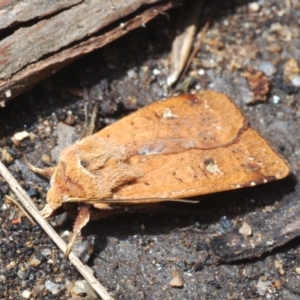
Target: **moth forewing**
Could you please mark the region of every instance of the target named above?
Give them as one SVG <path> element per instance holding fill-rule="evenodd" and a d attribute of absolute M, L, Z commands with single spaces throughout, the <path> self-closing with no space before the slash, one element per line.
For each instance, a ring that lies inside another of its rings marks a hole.
<path fill-rule="evenodd" d="M 106 216 L 106 212 L 113 212 L 116 205 L 120 206 L 157 203 L 167 201 L 183 202 L 190 203 L 190 200 L 180 200 L 183 198 L 251 186 L 283 178 L 291 172 L 286 161 L 253 129 L 249 128 L 248 122 L 236 105 L 224 94 L 211 91 L 204 91 L 194 95 L 186 94 L 155 102 L 118 121 L 95 134 L 85 138 L 62 151 L 57 165 L 51 178 L 51 186 L 47 195 L 47 203 L 42 212 L 47 217 L 65 203 L 77 205 L 79 209 L 74 235 L 79 234 L 82 227 L 90 220 L 89 205 L 103 212 L 100 216 Z M 73 246 L 69 244 L 68 251 Z"/>

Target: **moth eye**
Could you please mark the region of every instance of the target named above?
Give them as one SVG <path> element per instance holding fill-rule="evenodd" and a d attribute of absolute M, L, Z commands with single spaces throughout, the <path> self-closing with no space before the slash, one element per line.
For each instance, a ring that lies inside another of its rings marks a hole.
<path fill-rule="evenodd" d="M 80 160 L 80 165 L 84 168 L 88 168 L 88 162 L 84 160 Z"/>
<path fill-rule="evenodd" d="M 206 159 L 204 161 L 204 165 L 207 166 L 211 164 L 214 164 L 216 162 L 211 158 Z"/>

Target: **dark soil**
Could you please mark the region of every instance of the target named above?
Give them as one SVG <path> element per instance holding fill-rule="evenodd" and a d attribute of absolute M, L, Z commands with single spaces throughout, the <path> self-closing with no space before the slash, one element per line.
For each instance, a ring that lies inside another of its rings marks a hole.
<path fill-rule="evenodd" d="M 300 299 L 300 244 L 296 227 L 291 237 L 282 237 L 278 242 L 276 233 L 290 224 L 289 213 L 297 220 L 300 210 L 297 206 L 300 165 L 300 91 L 300 71 L 290 72 L 286 64 L 300 61 L 300 3 L 296 0 L 285 1 L 263 0 L 254 3 L 237 1 L 215 1 L 215 8 L 206 6 L 201 17 L 203 24 L 213 10 L 206 38 L 186 77 L 189 83 L 186 92 L 211 89 L 227 93 L 244 112 L 250 122 L 291 165 L 293 176 L 284 180 L 256 187 L 202 197 L 200 204 L 190 208 L 188 204 L 163 206 L 161 213 L 137 213 L 89 223 L 82 233 L 83 240 L 92 240 L 96 250 L 87 262 L 99 280 L 115 299 Z M 57 145 L 57 124 L 62 121 L 74 127 L 79 134 L 84 129 L 84 103 L 88 102 L 90 110 L 96 101 L 100 108 L 96 125 L 100 129 L 127 114 L 158 99 L 168 96 L 172 93 L 166 85 L 168 58 L 175 33 L 175 25 L 179 9 L 160 16 L 144 27 L 138 29 L 115 42 L 83 58 L 51 77 L 28 93 L 10 102 L 7 107 L 0 110 L 0 147 L 2 160 L 42 210 L 45 203 L 48 182 L 30 172 L 24 164 L 25 153 L 31 162 L 40 167 L 51 165 L 51 150 Z M 0 178 L 0 299 L 77 299 L 98 299 L 89 289 L 80 292 L 73 286 L 81 283 L 82 277 L 57 248 L 39 226 L 32 227 L 25 217 L 18 221 L 19 210 L 4 200 L 4 194 L 10 194 L 7 184 Z M 277 226 L 272 238 L 275 248 L 271 244 L 235 257 L 234 251 L 223 255 L 217 248 L 215 237 L 226 237 L 240 226 L 241 222 L 247 219 L 261 222 L 254 225 L 265 234 Z M 262 70 L 272 85 L 266 102 L 248 105 L 253 95 L 244 73 L 252 73 Z M 171 288 L 172 270 L 177 270 L 183 278 L 184 285 L 182 289 Z M 25 130 L 32 134 L 18 145 L 12 144 L 11 137 L 16 133 Z M 72 228 L 72 219 L 57 227 L 57 231 L 65 237 Z M 276 215 L 273 223 L 265 222 L 280 207 L 282 214 Z M 261 253 L 274 248 L 271 252 Z"/>

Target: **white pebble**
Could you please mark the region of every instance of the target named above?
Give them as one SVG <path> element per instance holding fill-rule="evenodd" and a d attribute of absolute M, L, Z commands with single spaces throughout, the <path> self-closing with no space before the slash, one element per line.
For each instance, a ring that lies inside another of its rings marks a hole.
<path fill-rule="evenodd" d="M 257 283 L 257 290 L 260 296 L 265 296 L 265 295 L 269 289 L 270 287 L 271 289 L 272 282 L 270 281 L 264 281 L 260 279 L 259 279 Z"/>
<path fill-rule="evenodd" d="M 280 97 L 276 95 L 274 95 L 273 98 L 273 102 L 274 104 L 278 104 L 280 101 Z"/>
<path fill-rule="evenodd" d="M 247 222 L 243 222 L 243 223 L 239 230 L 239 233 L 245 236 L 251 236 L 252 234 L 252 230 L 250 226 Z"/>
<path fill-rule="evenodd" d="M 271 76 L 277 72 L 277 70 L 275 66 L 271 62 L 267 61 L 265 61 L 261 62 L 258 66 L 258 69 L 263 72 L 266 76 Z"/>
<path fill-rule="evenodd" d="M 53 295 L 57 295 L 59 293 L 63 290 L 64 290 L 65 287 L 62 285 L 57 284 L 52 282 L 48 280 L 45 283 L 45 285 L 46 289 L 52 293 Z"/>
<path fill-rule="evenodd" d="M 300 87 L 300 75 L 297 74 L 297 75 L 292 76 L 291 81 L 292 84 L 297 87 Z"/>
<path fill-rule="evenodd" d="M 253 12 L 258 12 L 260 8 L 259 4 L 256 2 L 251 2 L 253 3 L 249 3 L 249 5 L 248 5 L 250 10 Z"/>
<path fill-rule="evenodd" d="M 41 253 L 43 256 L 48 256 L 52 253 L 50 249 L 46 248 L 42 250 Z"/>
<path fill-rule="evenodd" d="M 72 289 L 71 288 L 71 292 L 77 295 L 82 295 L 82 294 L 86 295 L 87 299 L 91 299 L 92 300 L 97 299 L 97 296 L 91 286 L 84 280 L 79 280 L 75 282 L 74 281 L 74 285 Z"/>
<path fill-rule="evenodd" d="M 25 299 L 29 299 L 31 295 L 31 292 L 27 290 L 24 290 L 21 295 L 23 295 L 21 296 Z"/>
<path fill-rule="evenodd" d="M 159 69 L 155 68 L 155 70 L 154 68 L 152 72 L 153 74 L 154 75 L 160 75 L 161 73 L 161 71 Z"/>
<path fill-rule="evenodd" d="M 199 71 L 198 69 L 198 74 L 201 76 L 205 74 L 205 70 L 204 69 L 200 69 Z"/>

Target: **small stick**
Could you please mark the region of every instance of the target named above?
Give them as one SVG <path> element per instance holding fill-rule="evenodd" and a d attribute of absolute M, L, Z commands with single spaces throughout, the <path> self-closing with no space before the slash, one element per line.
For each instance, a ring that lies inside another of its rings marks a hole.
<path fill-rule="evenodd" d="M 178 20 L 178 26 L 177 31 L 179 31 L 172 44 L 172 48 L 169 57 L 169 61 L 170 73 L 167 79 L 168 86 L 172 86 L 178 79 L 189 57 L 193 44 L 197 30 L 199 16 L 203 5 L 203 1 L 186 1 L 181 11 L 180 17 Z"/>
<path fill-rule="evenodd" d="M 4 195 L 5 199 L 9 201 L 15 205 L 20 209 L 24 216 L 25 215 L 27 217 L 34 227 L 35 225 L 36 227 L 36 224 L 32 218 L 26 210 L 22 207 L 20 203 L 13 198 L 8 195 Z"/>
<path fill-rule="evenodd" d="M 49 236 L 53 240 L 64 254 L 68 246 L 66 244 L 43 217 L 40 213 L 31 199 L 18 183 L 1 161 L 0 162 L 0 173 L 6 181 L 17 197 L 24 207 L 44 230 Z M 93 275 L 90 270 L 88 266 L 83 264 L 76 255 L 71 252 L 69 256 L 70 261 L 93 288 L 103 300 L 113 300 L 113 299 L 106 290 Z"/>
<path fill-rule="evenodd" d="M 195 57 L 203 42 L 206 36 L 206 33 L 210 24 L 210 20 L 208 20 L 205 24 L 201 31 L 201 35 L 193 49 L 180 75 L 178 81 L 179 82 L 182 80 L 190 66 L 194 57 Z"/>

